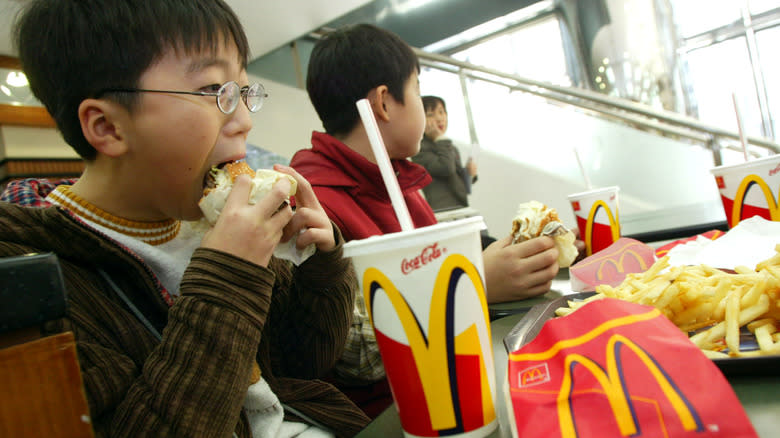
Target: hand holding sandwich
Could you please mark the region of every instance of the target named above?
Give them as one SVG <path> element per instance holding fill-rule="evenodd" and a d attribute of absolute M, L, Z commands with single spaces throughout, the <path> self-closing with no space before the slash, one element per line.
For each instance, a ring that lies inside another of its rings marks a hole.
<path fill-rule="evenodd" d="M 266 267 L 280 242 L 286 242 L 297 235 L 296 245 L 299 250 L 313 243 L 321 251 L 331 251 L 335 246 L 332 226 L 307 181 L 291 168 L 277 165 L 274 171 L 262 170 L 255 173 L 243 163 L 237 163 L 213 171 L 214 184 L 206 190 L 200 204 L 206 219 L 214 225 L 204 236 L 202 246 L 218 249 Z M 288 201 L 292 194 L 296 195 L 296 212 L 294 213 Z"/>
<path fill-rule="evenodd" d="M 281 241 L 285 242 L 297 234 L 296 247 L 302 249 L 313 243 L 319 251 L 331 251 L 336 245 L 332 223 L 319 202 L 309 182 L 291 167 L 276 164 L 274 170 L 292 176 L 297 182 L 297 191 L 295 195 L 296 210 L 292 219 L 284 228 L 284 232 Z"/>
<path fill-rule="evenodd" d="M 552 237 L 542 236 L 517 243 L 513 243 L 513 236 L 509 235 L 488 246 L 483 253 L 488 301 L 492 303 L 511 301 L 529 298 L 543 294 L 550 290 L 552 281 L 558 272 L 559 266 L 558 262 L 559 252 Z"/>
<path fill-rule="evenodd" d="M 254 204 L 250 204 L 251 179 L 248 175 L 242 174 L 237 176 L 233 182 L 231 190 L 213 227 L 205 233 L 201 245 L 228 253 L 262 266 L 267 266 L 276 247 L 282 238 L 285 228 L 293 216 L 293 210 L 286 201 L 289 196 L 291 182 L 285 178 L 279 179 L 273 186 L 269 193 Z"/>
<path fill-rule="evenodd" d="M 550 289 L 552 281 L 557 274 L 559 267 L 568 267 L 584 253 L 584 242 L 578 239 L 578 232 L 570 230 L 563 225 L 555 209 L 536 201 L 528 201 L 520 204 L 512 224 L 510 235 L 490 245 L 483 253 L 485 265 L 488 300 L 494 303 L 528 298 L 545 293 Z"/>

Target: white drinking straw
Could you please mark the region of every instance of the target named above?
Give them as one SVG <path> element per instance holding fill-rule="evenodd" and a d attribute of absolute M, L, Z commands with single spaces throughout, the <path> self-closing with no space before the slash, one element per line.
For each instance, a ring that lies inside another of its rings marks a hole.
<path fill-rule="evenodd" d="M 576 147 L 573 149 L 579 168 L 588 190 L 592 190 L 592 185 L 581 161 L 580 156 Z"/>
<path fill-rule="evenodd" d="M 736 93 L 732 93 L 732 99 L 737 121 L 737 125 L 744 158 L 745 162 L 749 160 L 747 150 L 747 146 L 743 128 L 743 124 L 741 114 L 739 110 L 737 102 Z"/>
<path fill-rule="evenodd" d="M 390 160 L 375 119 L 370 104 L 367 99 L 362 99 L 356 102 L 357 108 L 368 137 L 382 177 L 391 200 L 392 205 L 401 227 L 402 231 L 409 231 L 414 229 L 408 209 L 403 197 L 396 177 L 391 165 Z"/>

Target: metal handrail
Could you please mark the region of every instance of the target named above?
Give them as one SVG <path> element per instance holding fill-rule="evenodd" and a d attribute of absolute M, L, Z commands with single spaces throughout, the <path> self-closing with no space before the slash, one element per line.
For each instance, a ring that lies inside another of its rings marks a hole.
<path fill-rule="evenodd" d="M 566 87 L 530 79 L 462 61 L 446 56 L 427 52 L 413 48 L 422 65 L 454 73 L 463 74 L 471 78 L 505 86 L 513 90 L 517 90 L 600 113 L 604 115 L 672 135 L 685 137 L 699 142 L 709 143 L 715 138 L 724 138 L 741 141 L 738 133 L 703 123 L 697 119 L 668 111 L 654 109 L 646 105 L 606 95 L 589 90 L 573 87 Z M 780 145 L 767 138 L 749 136 L 745 139 L 750 145 L 764 148 L 774 153 L 780 153 Z M 484 77 L 485 74 L 501 79 Z M 506 80 L 515 82 L 507 84 Z"/>

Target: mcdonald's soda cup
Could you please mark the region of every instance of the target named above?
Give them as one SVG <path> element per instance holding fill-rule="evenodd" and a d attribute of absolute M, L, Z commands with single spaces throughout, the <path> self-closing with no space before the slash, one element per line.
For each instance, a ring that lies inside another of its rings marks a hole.
<path fill-rule="evenodd" d="M 780 221 L 780 192 L 780 154 L 775 155 L 734 165 L 719 166 L 711 169 L 720 192 L 722 202 L 729 227 L 733 229 L 741 220 L 756 216 L 760 216 L 768 220 Z"/>
<path fill-rule="evenodd" d="M 484 271 L 479 233 L 485 226 L 482 217 L 471 217 L 413 230 L 377 236 L 347 243 L 344 247 L 345 257 L 352 257 L 356 270 L 405 437 L 436 437 L 440 436 L 483 437 L 491 433 L 498 425 L 496 413 L 496 388 L 489 320 L 485 291 Z"/>
<path fill-rule="evenodd" d="M 578 228 L 580 232 L 580 238 L 586 243 L 586 255 L 589 256 L 609 246 L 619 239 L 621 233 L 618 210 L 618 200 L 619 186 L 610 186 L 584 192 L 568 195 L 569 200 L 576 218 Z"/>

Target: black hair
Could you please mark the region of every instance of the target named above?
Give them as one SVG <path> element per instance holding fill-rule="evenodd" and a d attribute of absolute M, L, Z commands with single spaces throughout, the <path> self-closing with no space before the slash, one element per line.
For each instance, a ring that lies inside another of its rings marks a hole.
<path fill-rule="evenodd" d="M 142 74 L 170 49 L 185 52 L 216 51 L 219 44 L 235 43 L 243 68 L 247 65 L 249 54 L 248 41 L 238 18 L 224 0 L 34 0 L 21 11 L 14 28 L 14 40 L 18 49 L 20 62 L 34 94 L 45 106 L 54 119 L 66 142 L 71 145 L 82 158 L 92 161 L 97 153 L 83 135 L 78 116 L 78 107 L 84 99 L 98 97 L 101 90 L 109 88 L 136 88 Z M 111 94 L 114 100 L 131 110 L 138 97 L 133 93 Z"/>
<path fill-rule="evenodd" d="M 413 73 L 420 70 L 418 59 L 411 47 L 395 34 L 387 30 L 368 24 L 358 24 L 341 28 L 327 35 L 315 45 L 309 62 L 306 85 L 309 97 L 323 124 L 325 131 L 330 135 L 346 134 L 360 121 L 355 102 L 366 97 L 369 91 L 381 85 L 386 85 L 391 96 L 399 102 L 404 104 L 404 85 Z"/>
<path fill-rule="evenodd" d="M 446 113 L 447 112 L 446 105 L 445 101 L 441 97 L 430 95 L 424 96 L 422 98 L 423 105 L 425 112 L 432 111 L 436 109 L 437 104 L 441 104 Z"/>

